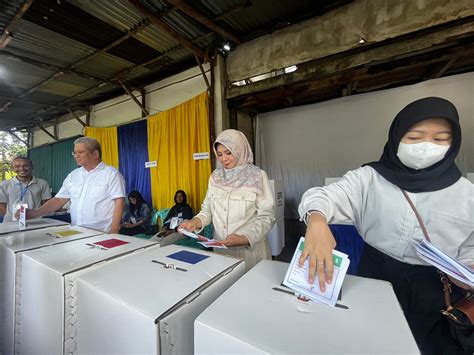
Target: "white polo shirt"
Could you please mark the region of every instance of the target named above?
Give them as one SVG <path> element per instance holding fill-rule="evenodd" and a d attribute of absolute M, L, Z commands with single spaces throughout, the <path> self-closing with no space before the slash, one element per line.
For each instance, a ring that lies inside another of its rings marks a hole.
<path fill-rule="evenodd" d="M 70 211 L 72 224 L 104 231 L 109 231 L 112 221 L 114 209 L 114 199 L 125 197 L 125 182 L 123 177 L 116 169 L 101 162 L 97 167 L 89 171 L 82 167 L 74 170 L 66 177 L 60 190 L 55 196 L 59 198 L 69 198 L 71 202 Z"/>

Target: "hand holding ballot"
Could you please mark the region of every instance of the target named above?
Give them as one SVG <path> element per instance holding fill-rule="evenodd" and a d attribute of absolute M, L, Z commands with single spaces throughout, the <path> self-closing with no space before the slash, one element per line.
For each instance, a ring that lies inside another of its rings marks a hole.
<path fill-rule="evenodd" d="M 178 228 L 178 232 L 183 234 L 189 237 L 197 240 L 199 244 L 203 245 L 205 247 L 209 248 L 213 247 L 214 248 L 218 248 L 227 249 L 227 246 L 222 243 L 221 241 L 213 240 L 207 238 L 189 231 L 183 228 Z"/>
<path fill-rule="evenodd" d="M 183 234 L 186 234 L 182 232 L 182 230 L 193 231 L 198 230 L 202 228 L 202 223 L 200 219 L 198 218 L 193 218 L 190 220 L 186 220 L 181 223 L 178 228 L 178 232 L 179 232 Z"/>
<path fill-rule="evenodd" d="M 309 267 L 309 263 L 306 259 L 302 267 L 297 265 L 305 246 L 305 238 L 300 238 L 300 239 L 285 277 L 283 284 L 291 289 L 300 295 L 315 301 L 321 302 L 335 307 L 350 261 L 347 255 L 334 250 L 332 252 L 332 262 L 334 273 L 334 282 L 328 285 L 324 290 L 315 285 L 308 282 Z"/>
<path fill-rule="evenodd" d="M 303 267 L 305 260 L 309 257 L 309 283 L 314 284 L 315 274 L 317 273 L 319 284 L 319 288 L 323 293 L 326 289 L 326 283 L 331 284 L 333 276 L 334 269 L 332 252 L 336 246 L 336 242 L 324 217 L 318 213 L 312 213 L 308 218 L 307 228 L 305 238 L 304 249 L 299 259 L 299 266 Z"/>

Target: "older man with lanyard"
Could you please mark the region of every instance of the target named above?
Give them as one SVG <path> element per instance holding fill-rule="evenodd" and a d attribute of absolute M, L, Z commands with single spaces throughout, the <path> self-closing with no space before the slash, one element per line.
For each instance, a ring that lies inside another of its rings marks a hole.
<path fill-rule="evenodd" d="M 78 225 L 111 233 L 118 233 L 124 208 L 125 184 L 123 177 L 116 169 L 103 163 L 101 159 L 101 146 L 97 140 L 87 137 L 82 137 L 75 141 L 73 156 L 80 168 L 74 170 L 66 177 L 60 190 L 55 196 L 40 208 L 36 210 L 27 210 L 27 218 L 33 218 L 53 212 L 59 209 L 70 200 L 71 224 Z"/>
<path fill-rule="evenodd" d="M 19 208 L 20 204 L 26 205 L 27 208 L 38 208 L 51 198 L 50 188 L 47 181 L 32 176 L 33 164 L 29 158 L 23 157 L 17 157 L 12 160 L 12 168 L 16 176 L 9 180 L 3 181 L 0 185 L 0 215 L 4 216 L 3 222 L 8 222 L 15 221 L 15 213 Z"/>

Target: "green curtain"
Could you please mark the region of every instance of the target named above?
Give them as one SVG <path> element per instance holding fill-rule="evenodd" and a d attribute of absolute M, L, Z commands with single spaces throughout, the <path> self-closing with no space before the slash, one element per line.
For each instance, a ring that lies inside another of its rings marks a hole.
<path fill-rule="evenodd" d="M 74 137 L 69 139 L 36 148 L 30 149 L 28 153 L 30 159 L 33 161 L 34 167 L 33 175 L 37 177 L 45 179 L 49 184 L 53 192 L 58 192 L 62 185 L 63 181 L 69 173 L 77 167 L 76 162 L 71 153 L 74 148 L 74 141 L 79 137 Z"/>

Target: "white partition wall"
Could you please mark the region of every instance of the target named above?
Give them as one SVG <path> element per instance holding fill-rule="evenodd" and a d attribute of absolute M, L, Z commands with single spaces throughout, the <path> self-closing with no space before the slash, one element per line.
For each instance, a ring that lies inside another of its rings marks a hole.
<path fill-rule="evenodd" d="M 69 242 L 102 234 L 102 232 L 77 226 L 72 227 L 68 225 L 64 226 L 17 232 L 3 235 L 0 239 L 0 320 L 0 354 L 11 354 L 14 350 L 15 336 L 18 336 L 19 329 L 15 329 L 15 324 L 18 324 L 21 310 L 20 303 L 22 275 L 21 259 L 24 252 L 40 249 L 47 246 Z"/>
<path fill-rule="evenodd" d="M 77 349 L 72 353 L 83 354 L 132 354 L 173 354 L 180 355 L 193 354 L 194 319 L 245 272 L 245 266 L 242 260 L 200 250 L 171 245 L 160 248 L 152 248 L 108 263 L 80 276 L 77 280 Z"/>
<path fill-rule="evenodd" d="M 143 239 L 115 234 L 106 234 L 99 236 L 65 243 L 23 253 L 22 263 L 21 314 L 19 325 L 19 342 L 15 347 L 15 351 L 24 354 L 58 354 L 69 353 L 75 349 L 76 333 L 77 303 L 75 278 L 79 275 L 92 268 L 128 254 L 157 245 L 158 244 Z M 126 283 L 121 283 L 122 287 L 127 288 Z"/>
<path fill-rule="evenodd" d="M 474 72 L 426 81 L 414 85 L 350 96 L 319 103 L 280 110 L 259 115 L 257 119 L 256 140 L 256 163 L 266 171 L 271 179 L 283 179 L 285 186 L 287 218 L 298 218 L 297 207 L 304 192 L 310 187 L 323 186 L 326 177 L 340 177 L 348 171 L 359 167 L 363 164 L 379 159 L 388 136 L 388 130 L 393 119 L 400 110 L 412 101 L 429 96 L 439 96 L 452 101 L 458 109 L 463 136 L 463 140 L 457 163 L 463 174 L 474 171 L 474 102 L 472 98 L 474 85 Z"/>
<path fill-rule="evenodd" d="M 342 298 L 338 302 L 342 307 L 333 307 L 315 302 L 306 303 L 298 300 L 293 294 L 274 290 L 274 287 L 285 290 L 280 286 L 289 264 L 273 261 L 265 260 L 256 265 L 202 313 L 195 321 L 195 354 L 388 354 L 419 354 L 418 349 L 390 283 L 381 281 L 351 276 L 346 276 L 342 290 Z"/>

